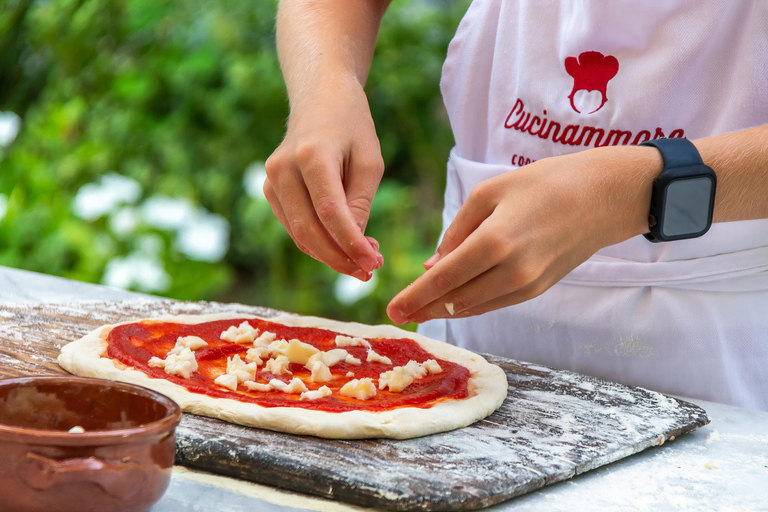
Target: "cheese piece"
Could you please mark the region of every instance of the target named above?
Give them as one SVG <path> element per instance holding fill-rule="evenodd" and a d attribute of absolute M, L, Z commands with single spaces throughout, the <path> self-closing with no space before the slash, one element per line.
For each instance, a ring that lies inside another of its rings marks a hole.
<path fill-rule="evenodd" d="M 232 358 L 227 358 L 227 367 L 226 374 L 236 376 L 238 383 L 255 380 L 255 374 L 257 370 L 257 365 L 254 363 L 245 363 L 240 357 L 238 353 Z"/>
<path fill-rule="evenodd" d="M 379 375 L 379 389 L 383 389 L 389 386 L 389 390 L 393 392 L 401 392 L 415 380 L 414 376 L 406 371 L 405 367 L 399 366 Z"/>
<path fill-rule="evenodd" d="M 295 377 L 287 384 L 277 379 L 272 379 L 269 383 L 272 387 L 286 393 L 296 394 L 308 391 L 308 390 L 302 380 L 296 377 Z"/>
<path fill-rule="evenodd" d="M 358 337 L 351 337 L 340 335 L 336 335 L 335 342 L 337 347 L 357 346 L 361 346 L 366 348 L 370 348 L 370 343 L 366 340 L 362 338 Z"/>
<path fill-rule="evenodd" d="M 452 316 L 455 314 L 454 303 L 447 303 L 449 302 L 445 303 L 445 307 L 448 313 Z"/>
<path fill-rule="evenodd" d="M 235 327 L 234 325 L 230 327 L 225 331 L 221 333 L 220 338 L 223 340 L 239 344 L 252 343 L 259 333 L 259 330 L 251 326 L 247 321 L 243 321 L 239 326 Z"/>
<path fill-rule="evenodd" d="M 174 347 L 171 351 L 171 353 L 180 353 L 184 348 L 188 348 L 194 351 L 209 345 L 202 338 L 195 336 L 187 336 L 185 337 L 178 337 L 176 343 Z"/>
<path fill-rule="evenodd" d="M 348 382 L 339 390 L 339 394 L 362 400 L 367 400 L 376 395 L 376 388 L 371 378 L 364 378 L 357 380 L 352 380 Z"/>
<path fill-rule="evenodd" d="M 345 361 L 347 364 L 356 365 L 360 365 L 362 364 L 360 360 L 354 357 L 351 354 L 346 356 Z"/>
<path fill-rule="evenodd" d="M 420 378 L 424 377 L 428 373 L 427 369 L 420 364 L 414 360 L 411 360 L 404 366 L 405 372 L 411 375 L 415 378 Z"/>
<path fill-rule="evenodd" d="M 369 349 L 367 355 L 366 362 L 377 362 L 389 365 L 393 364 L 392 363 L 391 359 L 385 356 L 383 356 L 377 353 L 372 349 Z"/>
<path fill-rule="evenodd" d="M 334 379 L 328 366 L 321 361 L 317 360 L 306 363 L 305 367 L 312 372 L 310 379 L 313 382 L 328 382 Z"/>
<path fill-rule="evenodd" d="M 267 347 L 276 337 L 276 334 L 268 331 L 263 331 L 257 338 L 253 340 L 254 347 L 259 346 Z"/>
<path fill-rule="evenodd" d="M 308 360 L 307 364 L 319 361 L 329 367 L 333 366 L 344 359 L 346 361 L 350 355 L 346 350 L 340 349 L 332 349 L 331 351 L 319 352 L 311 356 Z"/>
<path fill-rule="evenodd" d="M 288 348 L 288 341 L 283 339 L 274 341 L 267 346 L 267 348 L 271 354 L 275 356 L 280 355 L 284 355 L 284 353 Z"/>
<path fill-rule="evenodd" d="M 227 388 L 231 389 L 232 391 L 236 391 L 238 383 L 238 379 L 236 375 L 226 373 L 221 375 L 214 380 L 214 383 Z"/>
<path fill-rule="evenodd" d="M 428 374 L 442 373 L 442 369 L 435 360 L 428 360 L 421 364 L 414 360 L 410 360 L 405 366 L 398 366 L 389 371 L 380 374 L 379 379 L 379 389 L 383 389 L 388 386 L 391 392 L 401 392 L 415 380 L 422 378 Z"/>
<path fill-rule="evenodd" d="M 255 347 L 247 350 L 245 357 L 245 360 L 249 363 L 254 363 L 258 366 L 262 365 L 265 359 L 269 359 L 271 352 L 265 347 Z"/>
<path fill-rule="evenodd" d="M 437 374 L 443 371 L 439 364 L 433 359 L 430 359 L 421 364 L 427 370 L 429 374 Z"/>
<path fill-rule="evenodd" d="M 322 386 L 322 387 L 316 390 L 303 392 L 301 394 L 300 400 L 316 400 L 324 397 L 331 396 L 332 392 L 331 389 L 326 386 Z"/>
<path fill-rule="evenodd" d="M 319 350 L 310 344 L 304 343 L 297 339 L 292 339 L 289 341 L 282 340 L 272 343 L 269 347 L 272 353 L 286 356 L 291 363 L 305 365 L 311 357 L 319 352 Z"/>
<path fill-rule="evenodd" d="M 281 355 L 274 359 L 270 359 L 266 364 L 265 369 L 274 375 L 291 374 L 293 373 L 288 369 L 290 363 L 289 359 L 285 356 Z"/>
<path fill-rule="evenodd" d="M 253 381 L 244 382 L 244 386 L 248 388 L 249 390 L 253 391 L 270 392 L 275 388 L 269 384 L 264 384 Z"/>
<path fill-rule="evenodd" d="M 348 378 L 353 378 L 355 376 L 354 372 L 350 371 L 345 375 Z"/>
<path fill-rule="evenodd" d="M 164 368 L 165 364 L 165 360 L 154 356 L 149 359 L 147 364 L 151 367 L 155 367 Z"/>
<path fill-rule="evenodd" d="M 193 351 L 186 347 L 176 353 L 171 352 L 166 356 L 165 360 L 155 357 L 150 358 L 148 362 L 148 366 L 163 368 L 167 374 L 180 376 L 184 378 L 189 378 L 193 372 L 197 371 L 198 365 Z"/>
<path fill-rule="evenodd" d="M 68 433 L 79 434 L 85 433 L 85 429 L 81 426 L 77 425 L 79 426 L 75 426 L 68 430 Z"/>

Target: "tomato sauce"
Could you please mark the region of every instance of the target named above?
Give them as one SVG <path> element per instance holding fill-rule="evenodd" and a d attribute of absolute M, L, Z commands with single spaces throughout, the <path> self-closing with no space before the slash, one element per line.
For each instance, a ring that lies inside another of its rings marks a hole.
<path fill-rule="evenodd" d="M 298 339 L 323 351 L 336 349 L 335 337 L 340 334 L 329 330 L 288 326 L 258 319 L 230 319 L 190 325 L 152 321 L 146 321 L 118 326 L 111 331 L 108 337 L 107 356 L 139 370 L 151 377 L 167 380 L 186 388 L 191 392 L 257 404 L 264 407 L 295 407 L 332 412 L 343 412 L 356 410 L 381 411 L 403 407 L 427 408 L 445 399 L 462 399 L 468 396 L 469 371 L 461 365 L 436 358 L 411 339 L 366 338 L 375 352 L 391 359 L 392 365 L 366 362 L 367 347 L 340 347 L 361 361 L 362 365 L 352 365 L 342 361 L 329 368 L 334 378 L 331 382 L 315 383 L 309 380 L 310 372 L 298 364 L 290 364 L 291 375 L 275 376 L 260 366 L 256 374 L 256 382 L 266 383 L 275 378 L 288 383 L 292 377 L 300 377 L 310 391 L 327 385 L 333 392 L 331 396 L 313 400 L 300 400 L 300 394 L 289 394 L 278 391 L 265 392 L 251 391 L 240 384 L 235 392 L 214 383 L 214 379 L 226 371 L 227 358 L 239 353 L 244 361 L 244 354 L 252 344 L 240 345 L 219 339 L 222 332 L 245 321 L 261 332 L 268 331 L 276 334 L 276 339 Z M 413 360 L 422 363 L 429 359 L 435 359 L 444 371 L 418 379 L 399 393 L 379 389 L 372 399 L 361 400 L 337 394 L 339 390 L 349 380 L 371 377 L 376 385 L 380 374 L 397 366 L 402 366 Z M 197 336 L 208 342 L 208 346 L 195 351 L 199 369 L 188 379 L 165 373 L 164 369 L 149 366 L 148 361 L 153 356 L 163 359 L 175 345 L 178 337 Z M 353 372 L 355 377 L 346 377 L 347 372 Z"/>

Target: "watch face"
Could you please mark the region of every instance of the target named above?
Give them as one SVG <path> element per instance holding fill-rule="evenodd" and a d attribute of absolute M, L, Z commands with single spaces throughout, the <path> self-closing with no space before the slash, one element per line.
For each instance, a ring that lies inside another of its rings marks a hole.
<path fill-rule="evenodd" d="M 705 231 L 709 224 L 709 211 L 714 182 L 709 176 L 699 176 L 674 180 L 667 185 L 665 198 L 663 224 L 661 230 L 665 237 L 676 237 L 682 235 L 694 235 Z"/>

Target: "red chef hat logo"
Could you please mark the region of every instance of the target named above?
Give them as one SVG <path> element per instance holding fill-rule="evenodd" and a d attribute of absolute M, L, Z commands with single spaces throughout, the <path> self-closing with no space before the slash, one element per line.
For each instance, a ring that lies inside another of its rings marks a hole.
<path fill-rule="evenodd" d="M 606 89 L 609 81 L 618 73 L 619 65 L 618 60 L 612 56 L 606 56 L 596 51 L 588 51 L 580 54 L 578 58 L 568 56 L 565 60 L 565 66 L 567 73 L 574 78 L 573 90 L 569 96 L 571 106 L 577 113 L 581 113 L 574 104 L 574 96 L 577 91 L 584 90 L 588 92 L 599 91 L 602 96 L 602 101 L 599 107 L 588 114 L 599 111 L 607 101 Z"/>

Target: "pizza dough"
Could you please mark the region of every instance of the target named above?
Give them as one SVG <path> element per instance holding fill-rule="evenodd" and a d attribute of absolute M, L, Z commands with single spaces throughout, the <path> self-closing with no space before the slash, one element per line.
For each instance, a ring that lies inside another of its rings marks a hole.
<path fill-rule="evenodd" d="M 365 338 L 408 338 L 414 340 L 424 349 L 440 359 L 457 363 L 467 368 L 471 375 L 468 385 L 469 396 L 464 399 L 446 399 L 427 408 L 403 407 L 382 411 L 362 411 L 330 412 L 291 407 L 269 407 L 196 393 L 167 380 L 152 378 L 142 372 L 105 357 L 109 332 L 119 324 L 104 326 L 63 347 L 57 363 L 72 374 L 135 383 L 158 391 L 174 399 L 185 412 L 212 417 L 239 424 L 294 434 L 336 439 L 379 438 L 407 439 L 464 427 L 484 418 L 500 407 L 507 393 L 507 381 L 504 371 L 475 353 L 391 326 L 375 326 L 341 322 L 320 318 L 289 315 L 282 315 L 265 320 L 289 326 L 327 329 L 349 336 Z M 186 324 L 196 324 L 228 319 L 248 319 L 261 318 L 251 315 L 224 313 L 222 314 L 166 316 L 150 320 Z"/>

